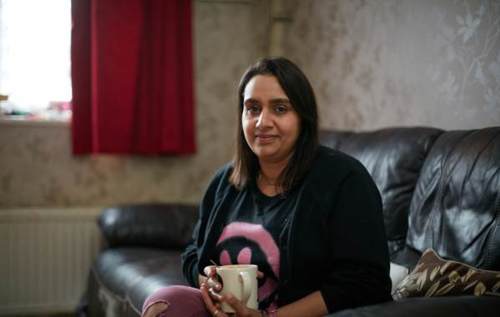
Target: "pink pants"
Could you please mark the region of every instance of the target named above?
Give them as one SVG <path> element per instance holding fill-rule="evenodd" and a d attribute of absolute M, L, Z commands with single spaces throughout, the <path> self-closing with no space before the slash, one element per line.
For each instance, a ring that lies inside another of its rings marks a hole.
<path fill-rule="evenodd" d="M 143 305 L 142 312 L 142 317 L 150 306 L 156 303 L 164 303 L 168 305 L 168 308 L 156 316 L 154 317 L 174 317 L 178 316 L 187 317 L 211 317 L 211 315 L 206 308 L 199 289 L 186 286 L 170 286 L 159 289 L 146 299 Z"/>

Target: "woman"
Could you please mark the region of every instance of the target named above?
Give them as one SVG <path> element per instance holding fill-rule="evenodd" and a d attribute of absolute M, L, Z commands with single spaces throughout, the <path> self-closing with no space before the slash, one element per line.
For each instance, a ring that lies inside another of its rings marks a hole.
<path fill-rule="evenodd" d="M 219 170 L 209 185 L 200 207 L 200 217 L 193 234 L 192 242 L 183 254 L 183 272 L 190 284 L 200 289 L 185 287 L 170 287 L 162 289 L 147 299 L 144 306 L 145 316 L 182 316 L 227 316 L 220 309 L 220 302 L 226 302 L 234 308 L 237 316 L 321 316 L 339 310 L 390 300 L 389 260 L 385 237 L 380 196 L 374 183 L 364 167 L 356 160 L 342 153 L 318 145 L 318 116 L 314 93 L 306 77 L 296 65 L 283 57 L 262 60 L 248 69 L 242 78 L 239 88 L 239 110 L 237 148 L 233 162 Z M 232 295 L 219 296 L 220 286 L 215 278 L 214 263 L 218 265 L 254 263 L 259 267 L 259 311 L 247 308 Z"/>

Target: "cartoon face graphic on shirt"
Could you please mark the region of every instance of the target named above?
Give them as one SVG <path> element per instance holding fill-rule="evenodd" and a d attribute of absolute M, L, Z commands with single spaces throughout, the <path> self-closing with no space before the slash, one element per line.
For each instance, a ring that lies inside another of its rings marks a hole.
<path fill-rule="evenodd" d="M 259 279 L 258 299 L 262 306 L 267 307 L 276 300 L 276 296 L 279 277 L 280 257 L 280 251 L 271 234 L 260 224 L 255 224 L 243 222 L 234 222 L 227 225 L 222 232 L 217 243 L 215 253 L 218 257 L 219 265 L 238 264 L 257 264 L 260 271 L 264 274 L 264 278 Z"/>

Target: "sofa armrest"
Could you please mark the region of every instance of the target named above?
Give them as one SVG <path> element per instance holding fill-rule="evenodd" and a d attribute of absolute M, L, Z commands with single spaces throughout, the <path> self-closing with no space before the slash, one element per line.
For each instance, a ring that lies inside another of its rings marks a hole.
<path fill-rule="evenodd" d="M 182 248 L 189 242 L 198 214 L 197 206 L 192 205 L 174 204 L 136 204 L 134 205 L 123 205 L 104 209 L 98 219 L 98 224 L 100 229 L 103 234 L 108 247 L 135 246 L 167 248 L 177 249 Z"/>
<path fill-rule="evenodd" d="M 483 316 L 481 317 L 497 316 L 500 308 L 500 298 L 491 296 L 483 296 L 479 297 L 473 296 L 452 296 L 450 297 L 431 297 L 409 298 L 392 302 L 346 310 L 333 314 L 327 316 L 336 317 L 362 317 L 377 316 L 392 317 L 394 316 L 417 317 L 466 316 Z"/>

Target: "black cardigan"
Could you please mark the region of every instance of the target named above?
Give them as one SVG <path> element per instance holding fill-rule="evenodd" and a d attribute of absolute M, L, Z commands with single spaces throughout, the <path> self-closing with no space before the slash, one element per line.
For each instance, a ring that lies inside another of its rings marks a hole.
<path fill-rule="evenodd" d="M 287 194 L 299 196 L 298 202 L 291 215 L 288 242 L 281 250 L 278 304 L 282 306 L 295 301 L 315 291 L 320 291 L 330 313 L 338 310 L 377 303 L 390 300 L 389 258 L 384 228 L 380 195 L 372 179 L 361 163 L 349 156 L 335 150 L 320 146 L 312 167 L 302 182 Z M 192 241 L 182 256 L 184 275 L 192 286 L 197 286 L 197 280 L 204 267 L 210 265 L 208 255 L 214 246 L 222 231 L 222 223 L 217 219 L 225 219 L 232 201 L 238 190 L 228 182 L 231 171 L 231 165 L 226 165 L 218 172 L 209 185 L 200 207 L 200 217 L 193 233 Z"/>

